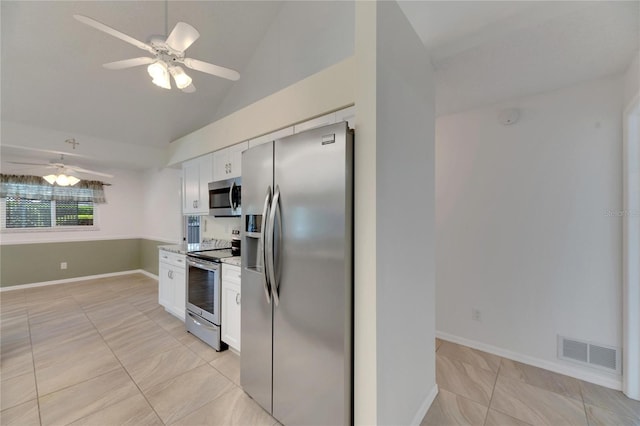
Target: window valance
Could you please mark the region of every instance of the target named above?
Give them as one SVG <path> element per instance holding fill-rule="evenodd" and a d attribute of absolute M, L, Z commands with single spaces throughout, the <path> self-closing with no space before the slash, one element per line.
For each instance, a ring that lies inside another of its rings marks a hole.
<path fill-rule="evenodd" d="M 69 186 L 63 187 L 56 185 L 51 185 L 40 176 L 0 174 L 0 197 L 6 198 L 6 197 L 37 200 L 76 201 L 99 203 L 106 203 L 104 188 L 105 183 L 100 181 L 82 180 L 74 186 Z"/>

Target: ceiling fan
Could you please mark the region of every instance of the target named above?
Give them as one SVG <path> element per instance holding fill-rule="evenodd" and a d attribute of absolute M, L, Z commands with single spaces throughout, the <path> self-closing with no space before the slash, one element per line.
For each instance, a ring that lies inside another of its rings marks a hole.
<path fill-rule="evenodd" d="M 7 163 L 21 165 L 36 166 L 51 169 L 55 169 L 57 173 L 44 176 L 42 177 L 51 184 L 56 183 L 61 186 L 73 186 L 81 180 L 70 174 L 75 173 L 86 174 L 110 178 L 114 177 L 113 175 L 63 163 L 64 159 L 62 154 L 60 160 L 58 163 L 54 159 L 48 163 L 35 163 L 27 162 L 7 161 Z"/>
<path fill-rule="evenodd" d="M 171 89 L 169 74 L 173 77 L 176 86 L 184 92 L 191 93 L 196 91 L 191 78 L 185 72 L 180 64 L 194 70 L 235 81 L 240 78 L 240 74 L 234 70 L 195 59 L 185 57 L 185 50 L 193 44 L 200 36 L 199 32 L 192 26 L 183 22 L 178 22 L 168 36 L 151 36 L 148 43 L 142 42 L 102 23 L 86 16 L 75 14 L 73 18 L 85 24 L 124 41 L 150 53 L 154 57 L 139 57 L 107 63 L 102 66 L 108 69 L 116 70 L 145 65 L 148 65 L 147 70 L 154 84 L 166 89 Z"/>

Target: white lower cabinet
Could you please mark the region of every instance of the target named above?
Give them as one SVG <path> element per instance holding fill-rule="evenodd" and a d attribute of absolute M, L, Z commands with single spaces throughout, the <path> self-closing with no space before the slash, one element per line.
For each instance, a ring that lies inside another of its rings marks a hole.
<path fill-rule="evenodd" d="M 184 321 L 185 317 L 186 299 L 186 284 L 185 255 L 159 250 L 159 304 L 163 306 L 165 310 Z"/>
<path fill-rule="evenodd" d="M 240 340 L 241 314 L 241 282 L 240 278 L 241 274 L 239 267 L 227 264 L 222 264 L 222 281 L 221 285 L 222 301 L 222 314 L 221 323 L 222 333 L 221 340 L 226 343 L 232 348 L 240 352 L 241 346 Z"/>

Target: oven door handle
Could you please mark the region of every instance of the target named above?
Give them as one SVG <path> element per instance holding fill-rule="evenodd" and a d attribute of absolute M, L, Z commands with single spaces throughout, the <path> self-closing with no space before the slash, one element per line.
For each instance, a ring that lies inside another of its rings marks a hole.
<path fill-rule="evenodd" d="M 268 272 L 267 248 L 266 239 L 267 234 L 266 229 L 267 220 L 269 213 L 269 208 L 271 201 L 271 186 L 268 186 L 263 208 L 262 216 L 261 237 L 260 237 L 262 253 L 262 259 L 263 265 L 262 278 L 265 294 L 268 304 L 272 303 L 271 302 L 271 286 L 269 281 Z"/>
<path fill-rule="evenodd" d="M 218 272 L 219 270 L 219 265 L 217 264 L 213 264 L 209 263 L 207 264 L 194 260 L 191 258 L 187 257 L 187 261 L 186 263 L 191 266 L 201 269 L 213 272 Z"/>

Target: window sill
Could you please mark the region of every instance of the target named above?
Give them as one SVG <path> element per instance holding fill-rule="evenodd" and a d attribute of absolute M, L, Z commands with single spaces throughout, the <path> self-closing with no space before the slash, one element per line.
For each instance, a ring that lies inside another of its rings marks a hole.
<path fill-rule="evenodd" d="M 4 228 L 0 229 L 0 233 L 4 234 L 23 233 L 29 233 L 52 232 L 66 232 L 89 231 L 100 231 L 99 227 L 95 225 L 91 226 L 65 226 L 55 227 L 27 228 Z"/>

